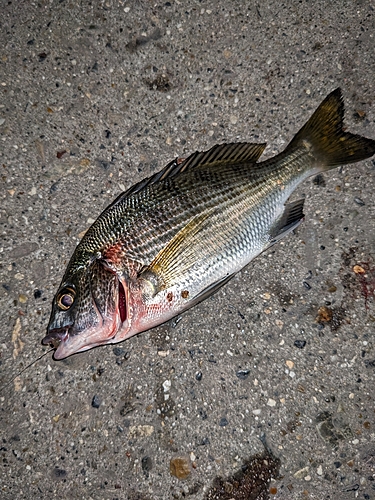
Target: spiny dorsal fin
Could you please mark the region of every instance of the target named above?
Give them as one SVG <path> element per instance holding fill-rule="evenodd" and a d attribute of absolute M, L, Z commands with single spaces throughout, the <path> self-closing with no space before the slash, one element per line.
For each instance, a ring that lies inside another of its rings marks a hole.
<path fill-rule="evenodd" d="M 195 152 L 186 159 L 176 158 L 169 163 L 161 170 L 148 178 L 144 179 L 132 186 L 126 191 L 120 194 L 107 208 L 109 208 L 115 205 L 125 198 L 144 189 L 148 186 L 162 180 L 172 177 L 174 177 L 183 172 L 196 167 L 210 164 L 235 163 L 255 163 L 264 151 L 266 144 L 236 143 L 214 145 L 210 150 L 203 152 Z"/>
<path fill-rule="evenodd" d="M 255 163 L 259 158 L 263 152 L 267 144 L 235 143 L 216 145 L 206 152 L 196 152 L 189 156 L 180 166 L 180 172 L 182 172 L 195 167 L 211 164 L 234 163 L 243 163 L 248 162 Z"/>
<path fill-rule="evenodd" d="M 143 179 L 137 183 L 133 185 L 125 191 L 120 194 L 107 208 L 107 209 L 115 205 L 125 198 L 133 194 L 141 191 L 149 185 L 157 182 L 166 176 L 169 176 L 182 162 L 180 158 L 176 158 L 170 162 L 160 171 L 147 178 Z"/>

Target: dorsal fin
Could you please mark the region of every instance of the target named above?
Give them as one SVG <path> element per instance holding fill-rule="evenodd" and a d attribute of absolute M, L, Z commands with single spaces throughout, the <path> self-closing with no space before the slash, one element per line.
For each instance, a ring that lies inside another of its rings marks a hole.
<path fill-rule="evenodd" d="M 189 169 L 210 164 L 221 164 L 226 163 L 230 164 L 247 162 L 254 163 L 259 159 L 267 144 L 237 143 L 214 145 L 210 150 L 203 152 L 195 152 L 186 159 L 176 158 L 166 165 L 163 169 L 151 176 L 140 181 L 118 196 L 107 208 L 109 208 L 115 205 L 125 198 L 144 189 L 148 186 L 157 182 L 177 175 Z"/>
<path fill-rule="evenodd" d="M 125 191 L 120 194 L 107 208 L 107 209 L 115 205 L 123 199 L 135 193 L 139 192 L 144 189 L 147 185 L 153 184 L 160 180 L 165 175 L 167 176 L 183 162 L 178 158 L 176 158 L 170 162 L 160 171 L 147 178 L 143 179 L 137 183 L 133 185 Z"/>
<path fill-rule="evenodd" d="M 179 172 L 199 166 L 211 164 L 221 164 L 225 162 L 229 164 L 250 162 L 255 163 L 264 151 L 267 144 L 235 143 L 216 145 L 206 152 L 196 152 L 189 156 L 179 167 Z"/>

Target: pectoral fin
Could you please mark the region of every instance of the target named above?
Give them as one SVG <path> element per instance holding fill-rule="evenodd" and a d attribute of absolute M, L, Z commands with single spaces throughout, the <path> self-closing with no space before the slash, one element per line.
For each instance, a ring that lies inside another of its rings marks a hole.
<path fill-rule="evenodd" d="M 275 243 L 281 239 L 287 234 L 296 228 L 300 224 L 304 217 L 303 208 L 305 199 L 301 199 L 294 202 L 286 204 L 284 211 L 280 218 L 276 222 L 270 232 L 270 243 L 271 245 Z"/>
<path fill-rule="evenodd" d="M 237 273 L 234 273 L 229 275 L 222 278 L 210 285 L 199 293 L 198 295 L 194 297 L 193 301 L 189 304 L 189 308 L 203 301 L 215 293 L 231 279 Z"/>

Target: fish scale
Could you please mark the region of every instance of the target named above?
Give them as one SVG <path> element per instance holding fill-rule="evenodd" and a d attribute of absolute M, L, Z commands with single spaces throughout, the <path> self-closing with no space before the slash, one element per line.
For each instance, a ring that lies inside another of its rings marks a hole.
<path fill-rule="evenodd" d="M 164 196 L 156 196 L 157 202 L 152 203 L 151 210 L 143 204 L 144 195 L 140 196 L 134 195 L 138 199 L 132 200 L 132 206 L 139 207 L 137 212 L 131 221 L 128 213 L 128 199 L 124 207 L 120 206 L 116 207 L 118 211 L 117 218 L 126 221 L 126 226 L 119 229 L 119 237 L 130 251 L 133 246 L 137 249 L 137 253 L 131 252 L 135 260 L 144 261 L 151 260 L 160 251 L 161 247 L 193 217 L 198 214 L 217 206 L 224 207 L 225 213 L 228 217 L 232 210 L 241 213 L 256 207 L 256 200 L 251 199 L 257 193 L 265 197 L 268 190 L 269 182 L 262 181 L 262 176 L 264 176 L 274 167 L 266 162 L 265 166 L 258 165 L 256 175 L 249 175 L 249 169 L 254 167 L 250 165 L 234 165 L 231 171 L 219 172 L 222 174 L 218 183 L 209 176 L 209 172 L 204 171 L 204 180 L 198 171 L 194 176 L 188 174 L 185 182 L 179 182 L 179 193 L 174 192 L 173 187 L 167 186 L 163 193 Z M 272 191 L 274 205 L 280 204 L 280 197 L 287 199 L 290 189 L 279 195 Z M 282 181 L 288 184 L 290 180 L 283 174 L 274 171 L 275 178 L 282 178 Z M 156 235 L 153 227 L 157 227 L 161 224 L 164 228 L 163 235 Z M 229 218 L 223 217 L 217 222 L 224 227 L 229 223 Z M 187 204 L 189 197 L 200 200 L 195 206 Z M 153 198 L 152 186 L 147 194 L 148 199 Z M 220 229 L 212 222 L 210 230 L 215 231 Z M 206 181 L 206 190 L 200 187 L 202 180 Z M 214 190 L 214 196 L 209 195 L 208 188 Z M 153 221 L 152 230 L 146 223 Z M 128 230 L 129 226 L 133 228 L 130 236 Z M 132 234 L 134 238 L 134 242 L 129 238 Z M 108 214 L 110 218 L 113 214 Z"/>
<path fill-rule="evenodd" d="M 159 172 L 131 187 L 117 198 L 98 218 L 83 237 L 72 256 L 54 300 L 47 334 L 42 342 L 56 347 L 55 358 L 60 359 L 99 345 L 116 343 L 162 323 L 211 295 L 254 258 L 298 226 L 303 218 L 303 200 L 288 202 L 289 196 L 304 179 L 342 164 L 358 162 L 375 154 L 375 141 L 342 131 L 344 110 L 341 92 L 339 88 L 329 95 L 281 153 L 262 162 L 258 161 L 266 145 L 245 143 L 216 145 L 208 151 L 194 153 L 185 160 L 175 159 Z"/>

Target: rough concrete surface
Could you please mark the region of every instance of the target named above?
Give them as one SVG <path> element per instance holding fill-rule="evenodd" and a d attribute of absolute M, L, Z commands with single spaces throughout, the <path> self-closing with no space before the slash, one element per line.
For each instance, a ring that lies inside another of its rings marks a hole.
<path fill-rule="evenodd" d="M 81 233 L 122 190 L 165 165 L 171 159 L 227 141 L 268 142 L 265 158 L 279 152 L 327 94 L 341 85 L 346 104 L 346 124 L 350 130 L 375 139 L 375 2 L 363 0 L 278 2 L 200 1 L 140 1 L 1 0 L 0 38 L 1 228 L 1 455 L 0 498 L 5 499 L 268 499 L 375 499 L 374 326 L 375 254 L 374 159 L 337 169 L 300 185 L 295 197 L 306 196 L 305 221 L 295 232 L 250 264 L 216 295 L 171 322 L 115 346 L 100 347 L 57 363 L 50 353 L 5 386 L 19 372 L 48 349 L 40 344 L 46 330 L 52 298 Z"/>

